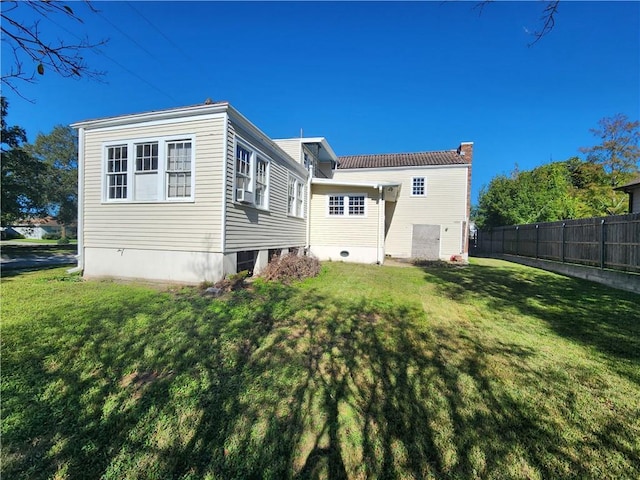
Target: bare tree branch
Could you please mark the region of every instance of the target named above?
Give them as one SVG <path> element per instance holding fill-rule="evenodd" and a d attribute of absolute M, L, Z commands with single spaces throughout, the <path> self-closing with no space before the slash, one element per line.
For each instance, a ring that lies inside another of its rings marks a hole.
<path fill-rule="evenodd" d="M 28 0 L 24 1 L 5 1 L 0 15 L 1 22 L 2 41 L 8 43 L 12 48 L 14 60 L 8 72 L 2 72 L 2 83 L 20 95 L 16 80 L 34 84 L 38 75 L 43 75 L 50 70 L 63 77 L 100 79 L 105 73 L 89 68 L 82 53 L 105 44 L 106 40 L 93 43 L 86 37 L 70 43 L 63 40 L 51 41 L 43 35 L 40 27 L 42 21 L 56 24 L 56 17 L 71 19 L 82 24 L 83 20 L 64 2 Z M 17 9 L 29 7 L 41 18 L 28 25 L 16 19 Z M 91 11 L 96 12 L 95 8 L 85 0 Z M 31 64 L 33 68 L 26 67 Z"/>
<path fill-rule="evenodd" d="M 535 44 L 545 36 L 552 31 L 555 26 L 555 21 L 560 0 L 550 0 L 552 1 L 543 0 L 546 4 L 540 19 L 542 23 L 542 28 L 533 32 L 534 41 L 528 44 L 529 47 Z M 481 16 L 485 7 L 495 0 L 483 0 L 478 2 L 474 5 L 473 9 L 478 11 Z"/>

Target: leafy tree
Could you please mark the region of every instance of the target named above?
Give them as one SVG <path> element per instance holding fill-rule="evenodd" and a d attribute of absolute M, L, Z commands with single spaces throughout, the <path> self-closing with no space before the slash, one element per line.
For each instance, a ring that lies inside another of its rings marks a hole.
<path fill-rule="evenodd" d="M 586 156 L 587 161 L 602 168 L 604 175 L 604 182 L 607 186 L 601 185 L 601 194 L 597 196 L 597 201 L 603 214 L 611 215 L 626 213 L 626 194 L 612 189 L 630 180 L 639 173 L 640 151 L 640 121 L 630 121 L 626 115 L 618 114 L 611 117 L 602 118 L 599 122 L 599 128 L 590 129 L 592 133 L 601 140 L 600 144 L 590 147 L 584 147 L 580 149 Z"/>
<path fill-rule="evenodd" d="M 59 223 L 66 225 L 73 223 L 77 220 L 77 198 L 78 194 L 77 171 L 78 143 L 77 136 L 74 130 L 67 126 L 57 125 L 48 135 L 38 134 L 33 144 L 26 145 L 25 149 L 33 157 L 47 166 L 48 179 L 46 190 L 46 198 L 49 210 L 54 213 Z"/>
<path fill-rule="evenodd" d="M 8 103 L 5 98 L 1 96 L 1 157 L 0 161 L 1 173 L 1 210 L 0 220 L 3 225 L 12 223 L 18 218 L 31 215 L 39 215 L 46 212 L 47 198 L 45 188 L 48 176 L 48 166 L 34 158 L 22 147 L 27 138 L 24 129 L 18 126 L 8 126 L 6 120 L 8 108 Z"/>
<path fill-rule="evenodd" d="M 8 62 L 3 61 L 3 65 L 11 65 L 8 71 L 2 71 L 2 84 L 20 94 L 15 81 L 18 80 L 33 83 L 38 75 L 44 75 L 46 71 L 52 71 L 64 77 L 81 77 L 98 78 L 104 73 L 88 68 L 82 53 L 104 44 L 105 40 L 93 44 L 86 38 L 77 38 L 72 42 L 56 39 L 55 41 L 47 38 L 41 27 L 41 22 L 58 24 L 60 20 L 69 19 L 82 24 L 82 20 L 67 3 L 55 1 L 23 0 L 22 1 L 2 1 L 1 22 L 2 41 L 7 43 L 13 51 L 13 60 Z M 30 9 L 37 19 L 29 25 L 18 19 L 22 9 Z M 84 1 L 85 5 L 95 12 L 89 1 Z"/>
<path fill-rule="evenodd" d="M 521 224 L 549 221 L 574 217 L 578 208 L 577 199 L 571 194 L 572 188 L 571 176 L 566 162 L 555 162 L 527 171 L 514 170 L 510 177 L 500 175 L 491 180 L 490 185 L 481 190 L 478 207 L 474 211 L 475 221 L 480 228 L 495 226 Z"/>

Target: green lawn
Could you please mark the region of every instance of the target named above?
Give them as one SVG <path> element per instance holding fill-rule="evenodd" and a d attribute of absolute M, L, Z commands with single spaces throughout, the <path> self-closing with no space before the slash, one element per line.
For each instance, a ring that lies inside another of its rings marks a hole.
<path fill-rule="evenodd" d="M 640 478 L 640 296 L 504 262 L 482 259 L 467 267 L 398 268 L 327 263 L 320 277 L 289 287 L 257 281 L 250 290 L 236 292 L 225 300 L 210 300 L 193 288 L 160 289 L 141 285 L 96 281 L 83 282 L 59 269 L 5 276 L 2 281 L 2 478 L 174 478 L 178 479 L 287 478 L 527 478 Z"/>

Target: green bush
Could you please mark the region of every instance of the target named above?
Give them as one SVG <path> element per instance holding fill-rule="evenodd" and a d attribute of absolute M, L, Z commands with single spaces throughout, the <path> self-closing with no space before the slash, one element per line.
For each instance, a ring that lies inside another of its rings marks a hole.
<path fill-rule="evenodd" d="M 42 239 L 45 240 L 57 240 L 61 239 L 61 237 L 60 233 L 46 233 L 42 235 Z"/>
<path fill-rule="evenodd" d="M 57 243 L 59 245 L 66 245 L 70 244 L 70 241 L 68 237 L 63 237 L 59 239 L 58 238 Z"/>

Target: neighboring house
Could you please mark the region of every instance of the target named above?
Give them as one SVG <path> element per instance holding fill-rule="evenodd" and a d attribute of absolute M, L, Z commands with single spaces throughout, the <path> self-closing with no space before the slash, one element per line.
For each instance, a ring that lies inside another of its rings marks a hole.
<path fill-rule="evenodd" d="M 614 190 L 623 191 L 629 195 L 629 213 L 640 213 L 640 177 L 638 177 L 626 184 L 616 188 Z"/>
<path fill-rule="evenodd" d="M 60 235 L 62 231 L 62 225 L 57 222 L 53 217 L 48 216 L 43 218 L 33 218 L 20 220 L 14 224 L 5 228 L 6 235 L 17 234 L 21 235 L 25 238 L 34 239 L 43 239 L 47 235 Z"/>
<path fill-rule="evenodd" d="M 86 276 L 109 276 L 185 282 L 217 281 L 226 275 L 246 269 L 260 271 L 272 255 L 290 251 L 307 251 L 324 261 L 328 259 L 383 264 L 386 255 L 446 259 L 453 255 L 467 256 L 467 249 L 472 143 L 463 143 L 458 150 L 409 154 L 337 157 L 324 137 L 272 140 L 225 101 L 208 104 L 79 122 L 73 125 L 79 132 L 79 266 Z"/>

